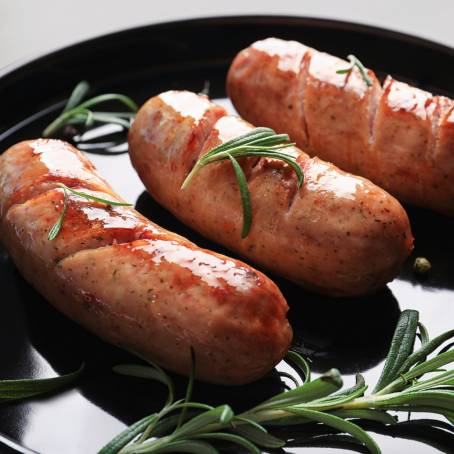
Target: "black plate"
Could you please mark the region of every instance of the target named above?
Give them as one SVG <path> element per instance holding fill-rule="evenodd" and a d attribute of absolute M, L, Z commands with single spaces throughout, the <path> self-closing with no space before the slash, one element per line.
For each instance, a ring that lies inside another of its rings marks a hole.
<path fill-rule="evenodd" d="M 74 45 L 0 72 L 0 151 L 20 140 L 39 136 L 44 126 L 54 117 L 74 85 L 82 79 L 88 79 L 99 92 L 113 91 L 127 93 L 140 103 L 152 95 L 171 88 L 200 91 L 206 80 L 210 81 L 212 98 L 223 98 L 226 70 L 234 55 L 255 40 L 269 36 L 295 39 L 339 56 L 353 52 L 370 67 L 441 94 L 454 96 L 454 80 L 450 69 L 454 68 L 454 50 L 438 44 L 385 30 L 340 22 L 289 17 L 235 17 L 184 21 L 143 27 L 112 34 Z M 48 398 L 0 406 L 0 433 L 32 450 L 45 453 L 93 453 L 126 425 L 161 406 L 165 392 L 161 385 L 115 376 L 110 367 L 120 362 L 136 360 L 125 353 L 98 340 L 58 313 L 23 280 L 4 251 L 0 250 L 0 285 L 2 297 L 0 325 L 0 378 L 42 377 L 73 370 L 84 360 L 88 366 L 77 388 Z M 349 385 L 356 371 L 363 372 L 372 385 L 376 380 L 400 311 L 405 308 L 415 308 L 433 335 L 452 327 L 454 296 L 454 263 L 453 220 L 421 210 L 409 209 L 416 242 L 415 252 L 398 278 L 376 296 L 343 301 L 319 297 L 276 278 L 291 306 L 290 317 L 295 330 L 295 343 L 311 354 L 314 370 L 321 371 L 331 367 L 339 367 Z M 136 202 L 136 207 L 157 223 L 183 234 L 203 246 L 225 252 L 219 247 L 199 237 L 151 200 L 130 165 L 127 154 L 115 156 L 90 156 L 101 172 L 125 198 Z M 436 426 L 429 415 L 423 415 L 424 420 L 406 422 L 406 415 L 400 415 L 403 423 L 392 429 L 372 425 L 368 426 L 385 453 L 451 451 L 454 445 L 452 435 Z M 256 384 L 235 389 L 196 383 L 196 398 L 209 402 L 230 403 L 236 408 L 245 407 L 282 388 L 279 376 L 274 373 Z M 417 255 L 429 257 L 434 270 L 424 282 L 416 280 L 411 271 L 411 263 Z M 300 448 L 290 448 L 291 452 L 324 452 L 327 447 L 354 449 L 353 445 L 338 440 L 319 449 L 310 446 L 301 432 Z M 179 390 L 183 389 L 186 380 L 176 377 Z"/>

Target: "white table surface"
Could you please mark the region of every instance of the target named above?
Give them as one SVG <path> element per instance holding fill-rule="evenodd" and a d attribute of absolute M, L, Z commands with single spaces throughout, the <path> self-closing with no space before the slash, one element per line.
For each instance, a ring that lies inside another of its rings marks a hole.
<path fill-rule="evenodd" d="M 224 15 L 251 14 L 283 14 L 338 19 L 379 26 L 420 36 L 454 47 L 454 0 L 383 0 L 379 1 L 361 0 L 280 0 L 272 2 L 264 0 L 235 0 L 223 1 L 193 0 L 189 1 L 181 0 L 131 0 L 127 1 L 111 0 L 0 0 L 0 68 L 22 58 L 54 49 L 79 40 L 121 29 L 147 24 L 178 19 Z"/>

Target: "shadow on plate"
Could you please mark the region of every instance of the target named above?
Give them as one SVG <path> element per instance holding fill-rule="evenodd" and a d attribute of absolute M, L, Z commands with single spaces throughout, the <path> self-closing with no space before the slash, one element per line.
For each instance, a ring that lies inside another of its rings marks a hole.
<path fill-rule="evenodd" d="M 267 273 L 279 286 L 290 306 L 289 318 L 294 330 L 294 348 L 312 356 L 315 371 L 323 371 L 336 366 L 342 373 L 353 373 L 369 369 L 383 360 L 387 353 L 389 346 L 400 311 L 397 302 L 389 289 L 385 288 L 375 295 L 365 297 L 339 300 L 314 294 L 284 279 L 269 273 Z M 162 227 L 175 231 L 202 247 L 235 257 L 240 258 L 226 248 L 203 237 L 182 223 L 168 211 L 157 203 L 147 192 L 143 192 L 137 200 L 136 209 Z"/>
<path fill-rule="evenodd" d="M 367 421 L 355 420 L 354 422 L 369 432 L 372 432 L 394 438 L 402 438 L 419 442 L 432 447 L 440 451 L 448 454 L 453 452 L 454 440 L 454 432 L 451 425 L 444 421 L 429 419 L 419 419 L 399 422 L 393 426 Z M 361 453 L 369 453 L 367 449 L 351 436 L 337 433 L 326 426 L 307 424 L 307 425 L 284 428 L 273 432 L 273 434 L 287 441 L 287 448 L 313 447 L 343 449 Z M 380 445 L 384 452 L 392 452 L 387 450 L 395 445 L 392 440 L 382 439 Z M 416 448 L 416 452 L 425 452 Z"/>
<path fill-rule="evenodd" d="M 118 376 L 112 372 L 112 366 L 122 363 L 138 363 L 138 359 L 102 341 L 59 313 L 24 281 L 6 255 L 2 252 L 2 284 L 8 303 L 3 306 L 3 333 L 12 347 L 5 366 L 8 374 L 14 362 L 15 376 L 33 376 L 23 346 L 28 343 L 33 346 L 58 373 L 66 373 L 78 367 L 84 361 L 87 367 L 78 385 L 78 389 L 84 397 L 126 424 L 130 424 L 143 416 L 161 408 L 166 396 L 166 390 L 162 385 L 147 380 Z M 275 279 L 290 302 L 291 308 L 289 316 L 295 331 L 294 347 L 312 358 L 314 370 L 321 372 L 335 366 L 345 373 L 363 371 L 382 361 L 386 354 L 399 313 L 398 305 L 390 290 L 386 289 L 372 297 L 338 301 L 312 294 L 285 280 Z M 229 401 L 236 411 L 241 411 L 283 390 L 285 385 L 275 369 L 265 378 L 254 384 L 233 388 L 196 383 L 193 399 L 215 405 Z M 449 453 L 447 446 L 452 446 L 452 434 L 433 423 L 423 427 L 419 421 L 409 421 L 390 428 L 374 425 L 366 429 L 386 434 L 422 441 Z M 180 232 L 204 247 L 222 250 L 191 231 L 152 201 L 148 195 L 142 194 L 138 202 L 138 208 L 162 225 Z M 351 438 L 336 434 L 306 435 L 299 430 L 297 438 L 292 438 L 291 446 L 316 446 L 344 448 L 364 452 Z M 187 381 L 184 377 L 173 375 L 179 397 L 184 394 Z"/>
<path fill-rule="evenodd" d="M 122 363 L 138 363 L 138 359 L 102 341 L 59 313 L 24 281 L 6 254 L 2 253 L 1 271 L 0 276 L 6 301 L 3 307 L 1 340 L 11 346 L 3 357 L 3 370 L 13 378 L 41 376 L 42 367 L 32 357 L 30 346 L 34 347 L 51 366 L 60 374 L 75 370 L 82 362 L 86 362 L 86 370 L 79 383 L 79 390 L 85 397 L 127 424 L 161 407 L 166 397 L 166 389 L 161 385 L 150 381 L 120 376 L 112 372 L 112 366 Z M 385 357 L 399 311 L 398 306 L 390 291 L 386 289 L 366 302 L 362 300 L 344 300 L 342 304 L 304 291 L 296 285 L 280 279 L 279 284 L 291 304 L 290 319 L 295 331 L 294 347 L 311 356 L 314 370 L 323 371 L 331 367 L 337 367 L 344 373 L 367 370 Z M 254 384 L 233 388 L 197 383 L 193 398 L 214 404 L 229 402 L 237 410 L 245 409 L 283 390 L 285 384 L 275 369 L 265 378 Z M 148 195 L 144 194 L 139 198 L 138 208 L 159 223 L 182 233 L 204 246 L 220 250 L 192 232 L 154 203 Z M 174 375 L 178 394 L 183 396 L 187 380 L 183 377 Z"/>
<path fill-rule="evenodd" d="M 11 333 L 11 361 L 4 365 L 7 371 L 14 365 L 14 377 L 40 376 L 39 363 L 35 371 L 29 370 L 31 361 L 26 352 L 20 349 L 20 344 L 32 345 L 58 373 L 62 374 L 76 369 L 83 361 L 86 365 L 86 369 L 78 384 L 78 389 L 86 398 L 127 424 L 161 407 L 166 397 L 166 389 L 160 384 L 147 380 L 120 376 L 112 372 L 112 366 L 123 363 L 140 363 L 140 360 L 125 352 L 106 343 L 83 329 L 57 311 L 26 283 L 15 269 L 10 260 L 3 264 L 8 268 L 9 286 L 16 294 L 4 320 L 8 320 L 8 325 L 15 326 Z M 300 311 L 305 316 L 295 322 L 296 347 L 310 348 L 315 370 L 325 370 L 333 364 L 342 370 L 354 368 L 358 370 L 380 361 L 386 353 L 387 346 L 382 336 L 383 348 L 370 342 L 370 331 L 377 324 L 377 330 L 383 330 L 384 321 L 373 317 L 374 323 L 368 323 L 368 328 L 359 331 L 355 328 L 356 320 L 348 317 L 336 329 L 335 322 L 327 325 L 319 315 L 302 306 Z M 248 408 L 283 390 L 285 385 L 276 369 L 265 378 L 253 384 L 233 388 L 197 382 L 194 392 L 194 399 L 215 405 L 229 402 L 237 412 Z M 381 310 L 382 317 L 389 316 L 390 337 L 398 312 L 397 305 L 391 301 L 389 312 Z M 184 396 L 187 379 L 173 374 L 178 396 Z M 342 311 L 336 310 L 333 314 L 338 321 Z M 345 304 L 353 304 L 357 307 L 358 302 Z M 351 310 L 346 308 L 346 314 Z"/>
<path fill-rule="evenodd" d="M 421 284 L 425 287 L 431 290 L 442 289 L 454 289 L 453 269 L 454 243 L 452 239 L 452 233 L 454 230 L 454 218 L 450 218 L 424 209 L 405 206 L 409 216 L 415 241 L 413 254 L 402 271 L 399 277 L 414 284 Z M 412 267 L 415 257 L 427 257 L 432 266 L 430 273 L 426 277 L 418 278 L 413 272 Z"/>
<path fill-rule="evenodd" d="M 339 301 L 306 292 L 289 282 L 282 282 L 276 279 L 277 283 L 290 303 L 289 320 L 294 330 L 293 349 L 312 359 L 312 369 L 318 372 L 323 372 L 334 367 L 340 370 L 341 374 L 351 374 L 368 370 L 380 363 L 386 357 L 400 312 L 398 304 L 390 290 L 385 288 L 375 295 L 364 298 L 346 299 Z"/>
<path fill-rule="evenodd" d="M 140 359 L 104 342 L 58 312 L 15 272 L 12 285 L 19 290 L 15 305 L 21 310 L 8 314 L 8 323 L 14 324 L 16 320 L 23 326 L 17 332 L 25 343 L 33 346 L 58 373 L 62 374 L 76 369 L 83 362 L 87 367 L 78 383 L 78 389 L 86 398 L 127 424 L 131 423 L 143 416 L 161 408 L 165 401 L 167 392 L 164 386 L 154 381 L 122 376 L 113 372 L 112 367 L 119 364 L 132 363 L 144 363 Z M 229 401 L 236 410 L 242 410 L 254 405 L 285 389 L 285 385 L 277 371 L 273 370 L 268 376 L 253 384 L 233 388 L 197 382 L 194 391 L 194 399 L 215 405 Z M 183 397 L 186 389 L 187 378 L 174 374 L 170 374 L 175 383 L 177 395 Z M 31 362 L 25 352 L 15 351 L 13 362 L 26 365 Z M 15 369 L 14 377 L 35 376 L 39 375 L 39 366 L 35 371 Z"/>

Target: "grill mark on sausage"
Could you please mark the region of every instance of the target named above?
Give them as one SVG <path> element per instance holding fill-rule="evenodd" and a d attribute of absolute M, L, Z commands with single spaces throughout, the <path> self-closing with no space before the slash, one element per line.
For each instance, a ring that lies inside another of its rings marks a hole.
<path fill-rule="evenodd" d="M 381 103 L 386 102 L 389 84 L 388 78 L 382 85 L 378 79 L 373 78 L 373 86 L 367 88 L 367 104 L 363 103 L 361 109 L 366 109 L 369 121 L 367 134 L 365 130 L 361 144 L 367 140 L 357 153 L 347 153 L 337 162 L 335 153 L 332 157 L 323 154 L 324 150 L 320 150 L 302 142 L 304 135 L 309 145 L 315 138 L 306 114 L 304 99 L 307 95 L 305 91 L 307 65 L 302 64 L 298 73 L 300 98 L 297 102 L 302 105 L 304 121 L 299 122 L 301 126 L 301 134 L 297 134 L 289 125 L 288 130 L 298 142 L 299 147 L 310 149 L 311 155 L 318 155 L 334 162 L 348 171 L 365 176 L 407 202 L 428 207 L 447 214 L 452 214 L 452 202 L 448 195 L 450 188 L 439 181 L 452 178 L 454 166 L 451 156 L 451 133 L 446 133 L 450 126 L 445 126 L 444 120 L 454 107 L 443 107 L 443 97 L 434 96 L 427 91 L 421 90 L 430 97 L 426 108 L 427 119 L 413 120 L 415 126 L 414 131 L 426 129 L 425 144 L 420 139 L 419 150 L 420 157 L 414 159 L 407 172 L 392 166 L 385 169 L 386 164 L 382 159 L 387 150 L 382 148 L 382 144 L 378 147 L 379 129 L 382 119 Z M 412 148 L 403 138 L 392 144 L 397 149 L 402 149 L 402 154 L 396 154 L 396 161 L 408 159 L 411 164 L 410 157 L 414 155 Z M 251 112 L 249 118 L 246 110 L 243 116 L 257 123 L 261 123 L 260 112 Z M 407 100 L 411 102 L 413 97 L 418 98 L 418 88 L 409 85 Z M 305 56 L 307 62 L 320 53 L 314 49 L 309 49 Z M 394 178 L 389 177 L 390 170 L 398 178 L 402 178 L 403 186 L 399 185 Z M 269 127 L 283 127 L 277 118 L 274 123 L 269 121 Z M 257 67 L 256 79 L 260 79 L 260 68 L 252 61 L 249 65 Z M 286 41 L 278 40 L 278 49 L 286 45 Z M 356 68 L 347 75 L 347 81 L 351 79 L 353 72 L 359 73 Z M 413 112 L 411 107 L 404 107 L 410 116 Z M 426 165 L 426 171 L 416 170 L 421 165 Z M 239 82 L 232 78 L 232 85 Z M 406 128 L 405 122 L 402 122 L 402 128 Z M 231 68 L 235 68 L 235 60 Z M 251 90 L 256 87 L 252 83 Z M 452 103 L 452 99 L 444 98 Z M 416 178 L 414 174 L 422 176 Z M 372 70 L 367 71 L 373 75 Z M 250 48 L 255 48 L 253 43 Z M 287 92 L 283 91 L 283 97 Z M 431 123 L 422 124 L 427 121 Z"/>
<path fill-rule="evenodd" d="M 369 151 L 373 145 L 374 141 L 374 131 L 376 118 L 379 105 L 382 94 L 380 81 L 377 80 L 377 88 L 373 87 L 370 93 L 369 113 L 370 117 L 369 126 Z"/>
<path fill-rule="evenodd" d="M 302 57 L 300 65 L 300 69 L 297 76 L 298 80 L 297 84 L 298 90 L 298 94 L 300 98 L 300 105 L 302 121 L 302 126 L 306 140 L 306 143 L 302 146 L 308 146 L 310 142 L 309 131 L 306 120 L 305 110 L 304 106 L 305 90 L 307 82 L 308 72 L 312 55 L 313 49 L 309 49 Z"/>
<path fill-rule="evenodd" d="M 156 234 L 156 228 L 150 222 L 134 212 L 132 208 L 126 207 L 113 207 L 98 202 L 85 200 L 69 195 L 67 202 L 67 207 L 61 230 L 58 237 L 52 241 L 42 238 L 50 243 L 45 246 L 46 253 L 51 261 L 56 263 L 75 252 L 110 245 L 127 243 L 140 239 L 149 238 Z M 63 208 L 63 190 L 54 188 L 30 198 L 22 203 L 14 205 L 9 209 L 5 218 L 6 223 L 14 223 L 14 219 L 20 219 L 44 209 L 34 221 L 36 232 L 39 236 L 45 237 Z M 96 192 L 96 196 L 107 198 L 111 195 Z M 16 233 L 22 238 L 24 231 Z M 53 213 L 50 218 L 46 213 Z M 75 187 L 80 191 L 84 188 Z"/>
<path fill-rule="evenodd" d="M 72 177 L 62 176 L 58 177 L 45 175 L 38 178 L 31 183 L 25 185 L 13 192 L 5 205 L 7 207 L 4 215 L 6 216 L 10 208 L 16 205 L 20 205 L 45 193 L 54 190 L 58 188 L 57 183 L 61 183 L 72 189 L 80 191 L 100 191 L 100 188 L 93 185 L 86 184 L 83 180 L 71 178 Z M 105 193 L 107 197 L 114 197 L 109 193 Z M 115 199 L 118 201 L 121 199 Z"/>
<path fill-rule="evenodd" d="M 294 178 L 294 189 L 289 198 L 287 212 L 288 213 L 290 212 L 301 190 L 303 190 L 304 184 L 306 180 L 305 177 L 305 173 L 308 166 L 309 160 L 304 158 L 307 156 L 303 153 L 300 153 L 296 160 L 301 169 L 303 173 L 303 182 L 302 186 L 298 189 L 298 183 L 297 176 L 293 174 Z"/>
<path fill-rule="evenodd" d="M 247 166 L 245 170 L 243 167 L 244 174 L 245 172 L 246 181 L 249 183 L 253 177 L 254 171 L 257 168 L 261 165 L 263 157 L 251 157 L 246 159 L 249 161 Z"/>
<path fill-rule="evenodd" d="M 57 308 L 109 342 L 114 343 L 179 373 L 188 373 L 190 368 L 177 354 L 160 356 L 159 348 L 146 343 L 146 336 L 155 335 L 153 322 L 167 327 L 174 323 L 170 335 L 161 329 L 158 333 L 168 346 L 172 339 L 172 334 L 182 332 L 181 346 L 193 345 L 202 359 L 199 377 L 208 381 L 227 384 L 240 384 L 258 379 L 281 359 L 291 340 L 291 330 L 285 318 L 287 307 L 276 286 L 262 274 L 235 260 L 201 249 L 177 235 L 155 226 L 158 230 L 145 235 L 144 242 L 161 240 L 174 245 L 174 261 L 166 250 L 162 251 L 163 259 L 157 273 L 146 274 L 140 271 L 137 260 L 128 262 L 126 255 L 100 255 L 107 250 L 127 249 L 132 241 L 127 241 L 122 248 L 115 240 L 105 245 L 85 248 L 52 262 L 47 261 L 39 246 L 54 248 L 57 242 L 47 242 L 44 236 L 37 240 L 42 244 L 29 248 L 23 243 L 12 245 L 15 240 L 10 234 L 8 240 L 14 260 L 27 279 Z M 196 278 L 191 286 L 193 309 L 210 304 L 209 314 L 200 311 L 200 326 L 186 330 L 180 310 L 188 302 L 184 284 L 180 289 L 172 287 L 185 270 L 192 276 L 205 281 L 201 286 Z M 52 193 L 60 196 L 47 201 L 41 214 L 45 221 L 53 212 L 52 201 L 61 204 L 62 189 L 52 188 L 26 200 L 21 205 Z M 153 279 L 162 292 L 159 304 L 162 308 L 162 318 L 159 310 L 147 310 L 157 304 L 144 299 L 144 288 L 153 291 L 148 282 Z M 32 225 L 25 216 L 16 226 L 1 217 L 0 227 L 6 226 L 9 233 L 16 228 L 25 231 Z M 125 297 L 110 289 L 110 281 L 121 277 L 127 285 L 120 285 L 120 290 L 126 288 Z M 232 374 L 221 366 L 212 367 L 215 362 L 222 364 L 235 363 L 233 370 L 240 370 L 240 374 Z M 24 178 L 18 171 L 4 184 L 13 186 Z M 216 338 L 222 334 L 226 341 L 230 340 L 234 346 L 228 352 Z M 210 345 L 210 362 L 203 355 L 205 345 Z M 217 272 L 217 281 L 212 284 L 206 280 L 213 278 L 213 272 Z M 156 263 L 151 256 L 144 259 L 151 264 Z M 231 318 L 239 318 L 237 323 L 228 323 Z M 214 327 L 216 322 L 220 323 L 221 332 Z M 142 278 L 142 285 L 136 285 L 136 279 Z M 150 228 L 155 224 L 145 219 Z M 252 360 L 252 367 L 244 368 Z M 109 261 L 109 257 L 114 259 L 114 266 Z M 142 216 L 136 213 L 141 222 Z M 3 159 L 0 166 L 3 171 Z"/>
<path fill-rule="evenodd" d="M 204 119 L 204 127 L 203 132 L 201 135 L 201 140 L 198 141 L 199 145 L 196 149 L 192 150 L 192 152 L 195 156 L 190 165 L 186 171 L 184 177 L 186 177 L 192 170 L 197 162 L 201 157 L 202 150 L 203 150 L 212 132 L 215 125 L 219 118 L 228 115 L 225 110 L 222 115 L 211 115 L 209 119 Z M 187 147 L 190 147 L 193 142 L 195 138 L 193 130 L 191 133 L 191 138 L 188 142 Z M 211 108 L 214 112 L 215 109 L 219 109 L 219 106 L 215 106 L 214 103 Z"/>
<path fill-rule="evenodd" d="M 438 96 L 433 97 L 436 104 L 436 106 L 431 116 L 432 124 L 432 134 L 431 147 L 430 154 L 431 162 L 434 163 L 440 143 L 441 139 L 441 126 L 444 119 L 448 118 L 454 110 L 454 105 L 450 99 L 444 97 Z"/>
<path fill-rule="evenodd" d="M 97 243 L 98 247 L 131 242 L 143 238 L 148 238 L 156 229 L 153 224 L 129 207 L 114 207 L 99 202 L 84 200 L 68 192 L 67 208 L 63 222 L 63 230 L 67 226 L 76 232 L 78 228 L 89 232 L 93 229 L 99 230 L 108 229 L 108 235 L 92 232 L 91 236 L 83 236 L 77 243 L 79 251 L 90 249 L 90 245 Z M 23 175 L 14 176 L 15 182 L 8 181 L 12 176 L 6 176 L 3 182 L 6 186 L 12 185 L 17 189 L 12 191 L 2 205 L 3 212 L 2 217 L 7 222 L 17 211 L 19 216 L 21 210 L 39 209 L 39 205 L 45 206 L 51 203 L 55 209 L 55 221 L 63 208 L 63 190 L 56 185 L 61 182 L 72 189 L 94 195 L 107 200 L 118 201 L 123 200 L 114 193 L 110 191 L 110 187 L 101 179 L 97 181 L 88 181 L 65 174 L 39 173 L 37 167 L 37 177 L 33 179 L 24 179 Z M 62 152 L 74 154 L 85 167 L 96 176 L 96 172 L 93 165 L 75 149 L 66 150 Z M 53 250 L 59 253 L 56 257 L 57 263 L 68 255 L 58 246 L 58 238 L 52 241 Z M 84 215 L 84 210 L 94 211 L 94 216 Z M 29 167 L 42 165 L 37 161 L 31 161 Z M 52 227 L 54 221 L 53 217 L 48 229 Z"/>
<path fill-rule="evenodd" d="M 296 180 L 293 185 L 289 188 L 288 197 L 287 210 L 287 214 L 291 209 L 293 204 L 297 196 L 299 191 L 298 186 Z"/>
<path fill-rule="evenodd" d="M 443 110 L 442 99 L 436 97 L 432 97 L 429 102 L 426 103 L 426 109 L 428 112 L 429 120 L 431 123 L 431 132 L 428 145 L 427 152 L 427 157 L 432 166 L 434 163 L 434 158 L 436 151 L 436 146 L 439 139 L 439 131 L 441 123 L 442 113 Z"/>
<path fill-rule="evenodd" d="M 381 182 L 384 176 L 384 166 L 382 162 L 381 158 L 378 154 L 378 151 L 375 147 L 377 137 L 379 133 L 379 127 L 378 127 L 380 118 L 379 113 L 382 109 L 381 105 L 383 101 L 389 94 L 391 86 L 388 82 L 388 76 L 384 81 L 381 92 L 381 96 L 377 96 L 376 107 L 372 123 L 372 127 L 370 143 L 369 148 L 369 156 L 373 159 L 376 176 L 376 181 Z"/>

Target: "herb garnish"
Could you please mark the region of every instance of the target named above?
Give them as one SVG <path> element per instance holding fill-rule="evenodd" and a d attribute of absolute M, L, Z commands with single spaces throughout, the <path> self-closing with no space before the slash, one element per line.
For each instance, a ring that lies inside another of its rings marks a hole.
<path fill-rule="evenodd" d="M 0 402 L 10 401 L 34 397 L 43 394 L 52 392 L 65 386 L 72 382 L 79 377 L 84 368 L 84 364 L 82 364 L 79 369 L 71 373 L 53 378 L 39 379 L 0 380 Z"/>
<path fill-rule="evenodd" d="M 197 94 L 202 95 L 204 95 L 208 97 L 210 92 L 210 87 L 211 85 L 209 80 L 205 80 L 204 83 L 202 90 Z"/>
<path fill-rule="evenodd" d="M 62 183 L 57 183 L 57 187 L 58 186 L 63 189 L 64 193 L 64 197 L 63 208 L 57 220 L 48 233 L 48 240 L 54 240 L 59 233 L 61 229 L 67 208 L 67 204 L 68 192 L 91 201 L 102 203 L 111 206 L 132 206 L 132 204 L 123 202 L 113 201 L 101 198 L 82 192 L 73 189 L 69 187 Z"/>
<path fill-rule="evenodd" d="M 181 189 L 185 189 L 190 183 L 194 176 L 205 166 L 212 163 L 227 160 L 231 161 L 238 183 L 241 197 L 243 212 L 243 219 L 242 238 L 245 238 L 249 232 L 252 220 L 252 212 L 249 192 L 246 178 L 242 169 L 236 158 L 249 157 L 268 157 L 284 161 L 293 168 L 297 175 L 298 181 L 298 189 L 302 185 L 304 177 L 300 166 L 294 157 L 288 154 L 281 152 L 282 149 L 294 146 L 294 143 L 289 143 L 289 138 L 287 134 L 277 134 L 270 128 L 259 127 L 228 141 L 212 149 L 198 160 L 181 185 Z"/>
<path fill-rule="evenodd" d="M 304 377 L 303 384 L 275 396 L 237 416 L 229 405 L 214 407 L 190 401 L 195 365 L 191 372 L 188 389 L 185 400 L 174 400 L 174 388 L 170 377 L 157 365 L 144 366 L 130 365 L 117 366 L 114 371 L 127 375 L 152 378 L 165 384 L 168 389 L 168 399 L 162 410 L 140 420 L 117 436 L 102 449 L 99 454 L 115 454 L 178 452 L 196 452 L 202 454 L 214 454 L 219 452 L 211 443 L 219 440 L 238 444 L 255 454 L 262 453 L 261 448 L 282 448 L 286 442 L 271 435 L 265 427 L 297 425 L 311 423 L 320 423 L 342 433 L 346 433 L 356 439 L 372 453 L 379 454 L 380 449 L 371 436 L 351 419 L 369 420 L 389 425 L 396 425 L 396 418 L 390 415 L 387 411 L 424 412 L 434 413 L 444 416 L 450 424 L 454 424 L 454 370 L 445 370 L 440 368 L 454 361 L 454 350 L 447 346 L 430 359 L 425 358 L 454 335 L 453 329 L 429 341 L 426 329 L 418 321 L 418 311 L 406 310 L 401 314 L 381 376 L 372 394 L 366 395 L 367 386 L 362 376 L 357 373 L 356 386 L 340 391 L 343 379 L 335 368 L 311 381 L 309 375 L 309 366 L 303 357 L 294 352 L 289 352 L 286 361 L 291 363 L 296 372 Z M 414 350 L 414 343 L 418 330 L 423 344 L 418 350 Z M 431 373 L 430 378 L 423 378 L 426 373 Z"/>
<path fill-rule="evenodd" d="M 78 124 L 82 124 L 86 127 L 92 126 L 94 122 L 110 124 L 117 124 L 128 130 L 138 108 L 137 104 L 130 98 L 121 94 L 112 93 L 99 95 L 82 102 L 90 90 L 89 84 L 85 81 L 81 81 L 75 87 L 62 112 L 53 122 L 48 125 L 42 133 L 44 137 L 49 137 L 53 135 L 64 126 Z M 108 101 L 117 101 L 129 108 L 132 112 L 107 112 L 93 111 L 89 108 Z"/>
<path fill-rule="evenodd" d="M 356 66 L 360 72 L 361 75 L 364 81 L 368 87 L 372 87 L 372 82 L 370 78 L 367 73 L 367 70 L 361 62 L 357 57 L 351 54 L 346 58 L 350 61 L 350 66 L 344 69 L 337 70 L 336 73 L 339 74 L 345 74 L 351 72 L 354 67 Z"/>

